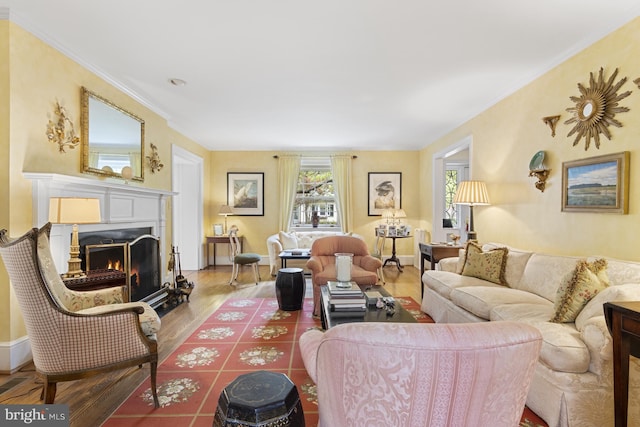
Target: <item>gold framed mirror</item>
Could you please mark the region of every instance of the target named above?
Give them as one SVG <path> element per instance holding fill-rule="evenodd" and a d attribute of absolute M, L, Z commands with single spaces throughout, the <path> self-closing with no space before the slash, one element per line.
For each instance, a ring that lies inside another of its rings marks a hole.
<path fill-rule="evenodd" d="M 81 126 L 82 150 L 82 172 L 131 180 L 140 181 L 144 180 L 143 160 L 144 156 L 144 136 L 145 124 L 144 120 L 120 107 L 103 97 L 83 87 L 82 94 Z M 123 168 L 125 173 L 123 178 Z"/>

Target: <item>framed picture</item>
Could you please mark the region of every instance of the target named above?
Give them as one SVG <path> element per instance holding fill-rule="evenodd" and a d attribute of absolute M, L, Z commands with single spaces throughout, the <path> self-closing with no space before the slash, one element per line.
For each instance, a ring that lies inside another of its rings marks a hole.
<path fill-rule="evenodd" d="M 223 234 L 223 225 L 221 224 L 214 224 L 213 227 L 214 232 L 214 236 L 222 236 Z"/>
<path fill-rule="evenodd" d="M 587 158 L 563 163 L 562 188 L 562 211 L 569 212 L 598 212 L 626 214 L 628 210 L 629 176 L 629 151 Z"/>
<path fill-rule="evenodd" d="M 383 173 L 373 172 L 369 172 L 368 177 L 368 216 L 381 216 L 384 210 L 389 209 L 401 209 L 401 181 L 402 173 L 398 172 L 389 172 Z"/>
<path fill-rule="evenodd" d="M 233 215 L 250 216 L 264 216 L 264 173 L 243 173 L 227 172 L 227 203 L 233 210 Z"/>

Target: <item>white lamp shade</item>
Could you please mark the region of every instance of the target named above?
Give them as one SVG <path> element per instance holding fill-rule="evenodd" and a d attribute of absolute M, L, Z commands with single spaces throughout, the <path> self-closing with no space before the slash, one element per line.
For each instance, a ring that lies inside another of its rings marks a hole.
<path fill-rule="evenodd" d="M 405 211 L 403 210 L 405 209 L 396 209 L 394 215 L 397 218 L 406 218 L 407 216 Z"/>
<path fill-rule="evenodd" d="M 99 199 L 93 198 L 50 197 L 49 214 L 49 222 L 59 224 L 76 224 L 101 223 L 100 203 Z"/>
<path fill-rule="evenodd" d="M 487 188 L 485 183 L 481 181 L 463 181 L 459 183 L 453 202 L 454 204 L 473 205 L 486 205 L 490 204 Z"/>
<path fill-rule="evenodd" d="M 231 215 L 234 213 L 229 205 L 222 205 L 220 208 L 219 215 Z"/>

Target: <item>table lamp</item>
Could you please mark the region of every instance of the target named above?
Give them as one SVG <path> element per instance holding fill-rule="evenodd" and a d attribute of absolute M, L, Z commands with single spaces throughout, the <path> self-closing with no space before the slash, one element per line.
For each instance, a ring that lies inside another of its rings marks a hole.
<path fill-rule="evenodd" d="M 467 234 L 467 240 L 477 240 L 477 234 L 474 229 L 474 224 L 473 209 L 475 205 L 486 205 L 490 204 L 486 185 L 483 181 L 461 181 L 458 185 L 453 201 L 454 204 L 467 205 L 470 207 L 470 217 L 469 228 Z"/>
<path fill-rule="evenodd" d="M 222 205 L 219 212 L 219 215 L 224 215 L 224 234 L 227 234 L 227 219 L 228 215 L 233 215 L 233 211 L 229 205 Z"/>
<path fill-rule="evenodd" d="M 81 268 L 81 260 L 79 257 L 80 251 L 78 235 L 78 224 L 98 223 L 101 222 L 100 205 L 99 199 L 91 198 L 55 197 L 50 198 L 49 211 L 49 222 L 57 224 L 72 224 L 72 234 L 70 248 L 70 257 L 68 261 L 68 271 L 63 276 L 64 279 L 78 278 L 87 277 Z"/>

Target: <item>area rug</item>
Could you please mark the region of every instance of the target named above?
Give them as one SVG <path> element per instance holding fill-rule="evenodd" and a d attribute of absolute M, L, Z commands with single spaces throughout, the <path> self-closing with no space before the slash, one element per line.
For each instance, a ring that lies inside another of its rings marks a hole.
<path fill-rule="evenodd" d="M 267 370 L 286 374 L 296 385 L 302 404 L 306 426 L 313 427 L 318 425 L 318 411 L 315 385 L 306 373 L 298 346 L 298 339 L 307 329 L 320 327 L 320 322 L 312 317 L 312 299 L 305 299 L 303 310 L 290 312 L 279 310 L 276 298 L 249 298 L 245 299 L 229 299 L 217 310 L 166 359 L 159 366 L 157 379 L 160 408 L 154 409 L 148 380 L 144 381 L 106 421 L 103 427 L 165 427 L 187 426 L 194 427 L 211 427 L 221 391 L 239 375 L 258 370 Z M 412 313 L 419 323 L 433 322 L 430 317 L 420 311 L 418 303 L 409 297 L 397 297 L 396 301 Z M 522 427 L 547 426 L 526 407 L 521 423 Z"/>

